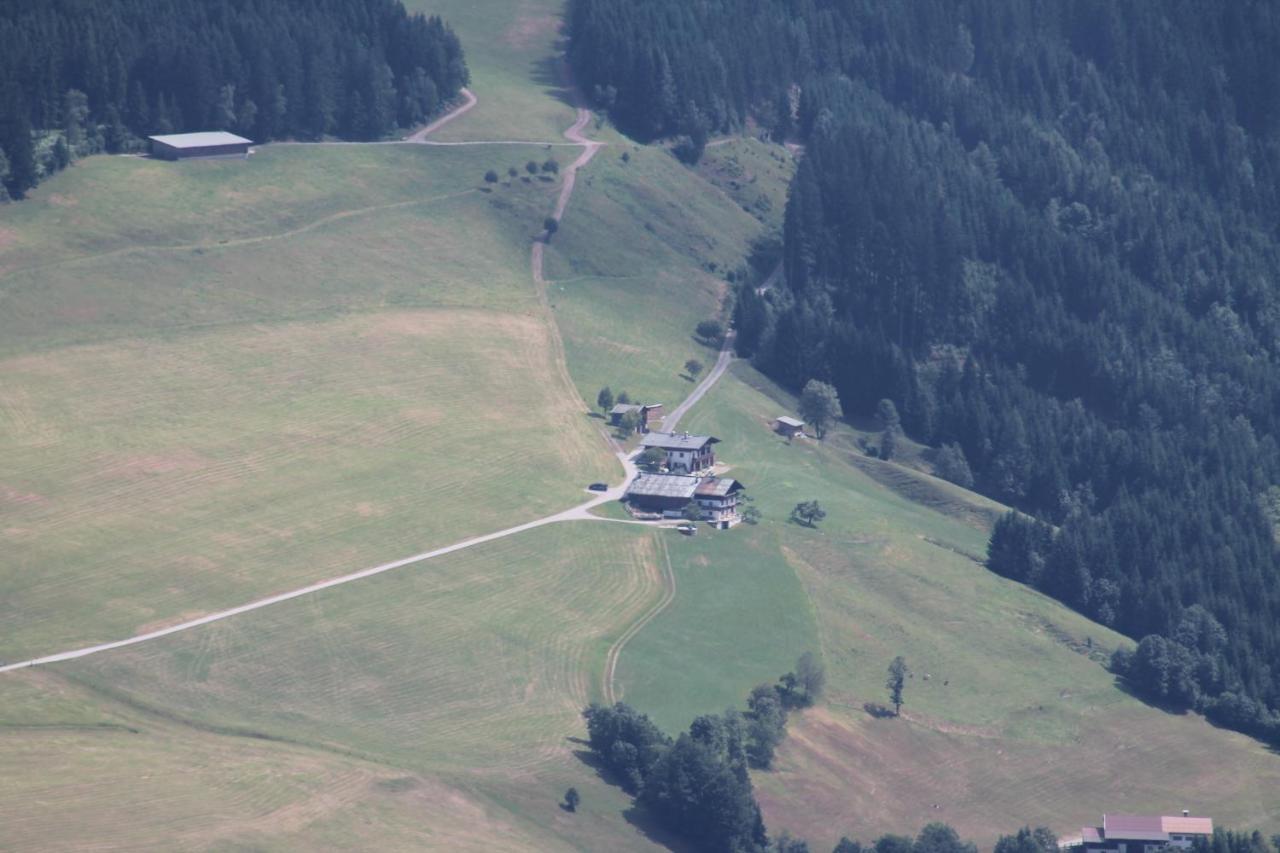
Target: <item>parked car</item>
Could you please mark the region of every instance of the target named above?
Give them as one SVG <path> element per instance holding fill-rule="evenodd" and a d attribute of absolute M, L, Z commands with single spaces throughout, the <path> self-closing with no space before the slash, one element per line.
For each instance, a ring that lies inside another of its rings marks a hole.
<path fill-rule="evenodd" d="M 607 484 L 600 482 L 596 482 L 589 485 L 589 490 L 600 492 L 607 491 L 608 487 Z"/>
<path fill-rule="evenodd" d="M 677 530 L 683 534 L 691 536 L 696 535 L 698 531 L 696 526 L 690 523 L 685 523 L 677 526 Z"/>

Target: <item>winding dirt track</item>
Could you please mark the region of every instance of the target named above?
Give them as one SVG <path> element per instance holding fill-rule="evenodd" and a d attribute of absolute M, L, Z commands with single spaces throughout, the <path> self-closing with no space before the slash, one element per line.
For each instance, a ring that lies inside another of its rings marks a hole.
<path fill-rule="evenodd" d="M 590 509 L 621 497 L 637 470 L 631 457 L 618 450 L 617 455 L 624 471 L 623 481 L 577 506 L 501 530 L 463 540 L 454 544 L 339 576 L 124 639 L 73 649 L 0 666 L 0 673 L 82 658 L 106 651 L 136 645 L 241 615 L 332 588 L 550 524 L 573 521 L 621 522 L 591 514 Z M 588 109 L 578 108 L 576 122 L 563 133 L 570 144 L 584 148 L 578 158 L 565 169 L 561 191 L 554 210 L 554 218 L 558 220 L 564 215 L 573 192 L 577 171 L 588 163 L 604 143 L 588 139 L 582 134 L 592 117 Z M 613 697 L 613 679 L 618 656 L 626 642 L 670 604 L 675 594 L 675 581 L 664 541 L 659 540 L 665 563 L 663 596 L 656 605 L 623 633 L 609 651 L 604 687 L 606 697 Z M 558 353 L 557 362 L 567 389 L 574 389 L 563 355 L 563 345 L 546 299 L 542 267 L 543 249 L 549 236 L 544 234 L 533 242 L 531 249 L 531 265 L 539 296 L 547 312 Z M 427 135 L 473 108 L 479 100 L 470 90 L 463 89 L 467 102 L 409 137 L 406 141 L 415 144 L 433 144 L 424 139 Z M 728 362 L 724 351 L 716 367 L 677 411 L 680 415 L 719 378 Z M 450 144 L 524 144 L 505 141 L 477 141 Z M 404 144 L 400 143 L 361 143 L 366 144 Z M 624 523 L 651 524 L 637 521 Z"/>
<path fill-rule="evenodd" d="M 662 560 L 661 571 L 662 575 L 663 595 L 655 605 L 624 631 L 609 648 L 602 677 L 602 694 L 606 703 L 611 705 L 620 700 L 615 689 L 616 668 L 621 652 L 627 643 L 671 604 L 676 595 L 676 580 L 670 559 L 669 551 L 665 539 L 657 538 Z"/>

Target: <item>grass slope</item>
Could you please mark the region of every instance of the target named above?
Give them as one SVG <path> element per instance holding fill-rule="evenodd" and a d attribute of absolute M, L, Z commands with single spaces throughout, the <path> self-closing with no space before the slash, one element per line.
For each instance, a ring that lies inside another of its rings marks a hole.
<path fill-rule="evenodd" d="M 574 112 L 556 61 L 561 45 L 562 2 L 558 0 L 406 0 L 405 5 L 409 10 L 441 15 L 460 37 L 472 75 L 471 88 L 480 95 L 480 101 L 469 113 L 434 133 L 432 138 L 444 141 L 492 139 L 523 139 L 539 141 L 563 141 L 562 132 L 573 122 Z"/>
<path fill-rule="evenodd" d="M 719 649 L 731 661 L 764 633 L 776 643 L 798 642 L 800 632 L 781 633 L 784 599 L 772 590 L 799 582 L 811 607 L 830 681 L 825 706 L 795 718 L 776 771 L 756 775 L 769 826 L 805 835 L 821 850 L 845 834 L 869 838 L 884 832 L 912 832 L 930 820 L 944 819 L 983 844 L 1024 823 L 1044 823 L 1064 833 L 1108 811 L 1171 810 L 1188 804 L 1228 825 L 1269 828 L 1280 826 L 1280 805 L 1267 792 L 1280 785 L 1280 757 L 1247 738 L 1211 727 L 1198 718 L 1166 715 L 1120 691 L 1100 662 L 1123 638 L 1024 586 L 996 577 L 970 557 L 985 550 L 984 500 L 967 509 L 939 501 L 951 515 L 906 499 L 851 464 L 852 432 L 845 429 L 826 445 L 810 440 L 788 443 L 770 431 L 772 417 L 789 410 L 792 401 L 748 367 L 739 364 L 690 416 L 687 427 L 724 438 L 719 455 L 747 485 L 765 519 L 758 529 L 732 530 L 727 536 L 770 544 L 755 556 L 775 580 L 750 585 L 777 599 L 777 618 L 746 627 L 725 619 L 687 619 L 680 641 L 690 650 Z M 916 675 L 908 682 L 903 720 L 876 720 L 863 711 L 864 702 L 886 702 L 885 667 L 902 653 Z M 682 604 L 693 611 L 720 606 L 719 597 L 739 591 L 728 585 L 681 587 Z M 830 514 L 817 531 L 786 522 L 791 505 L 816 497 Z M 687 702 L 686 715 L 716 708 L 676 676 L 659 709 Z M 709 561 L 708 570 L 735 574 L 744 561 L 731 551 Z M 645 634 L 628 647 L 630 672 L 644 671 Z"/>
<path fill-rule="evenodd" d="M 662 149 L 638 147 L 607 133 L 610 144 L 597 155 L 578 180 L 574 203 L 547 253 L 548 294 L 563 337 L 572 375 L 583 397 L 592 403 L 600 386 L 628 391 L 634 399 L 662 402 L 671 408 L 688 394 L 694 384 L 682 374 L 684 362 L 692 357 L 710 365 L 716 353 L 692 337 L 697 320 L 718 315 L 726 289 L 722 274 L 741 265 L 752 241 L 765 227 L 716 187 L 699 179 Z M 733 147 L 726 145 L 714 150 L 726 157 Z"/>
<path fill-rule="evenodd" d="M 0 684 L 8 726 L 61 718 L 90 729 L 106 710 L 126 709 L 126 723 L 140 730 L 137 749 L 126 750 L 128 765 L 162 776 L 175 772 L 172 739 L 185 732 L 199 743 L 221 744 L 252 760 L 254 745 L 271 743 L 323 766 L 309 784 L 343 799 L 346 774 L 360 774 L 360 795 L 326 813 L 293 822 L 270 817 L 280 806 L 245 805 L 267 847 L 302 848 L 314 837 L 335 848 L 351 835 L 362 812 L 402 793 L 415 802 L 432 797 L 437 805 L 413 820 L 418 842 L 427 847 L 469 848 L 468 839 L 503 840 L 496 849 L 632 849 L 649 843 L 621 817 L 623 798 L 606 786 L 574 754 L 569 738 L 579 732 L 578 710 L 598 691 L 597 676 L 614 633 L 649 608 L 659 593 L 654 533 L 622 525 L 574 523 L 545 528 L 236 619 L 66 665 Z M 43 798 L 0 795 L 0 821 L 18 817 L 48 827 L 55 819 L 52 806 L 81 803 L 80 833 L 97 829 L 124 847 L 158 830 L 155 819 L 140 821 L 134 835 L 111 815 L 131 808 L 138 791 L 83 793 L 79 775 L 108 773 L 68 753 L 43 783 Z M 209 803 L 242 796 L 234 765 L 198 780 L 210 786 Z M 555 803 L 570 784 L 584 792 L 584 813 L 569 818 Z M 22 691 L 35 688 L 69 697 L 59 710 L 35 706 Z M 271 746 L 263 746 L 263 773 L 286 774 Z M 372 836 L 392 843 L 409 829 L 393 814 L 387 836 Z M 182 810 L 198 810 L 184 786 L 172 794 Z M 315 796 L 285 789 L 274 793 L 278 801 Z M 0 749 L 0 768 L 26 755 Z M 65 742 L 45 739 L 39 747 L 57 755 Z M 467 821 L 491 819 L 496 825 L 466 827 Z M 178 825 L 197 826 L 194 815 Z"/>
<path fill-rule="evenodd" d="M 0 472 L 1 611 L 9 628 L 0 646 L 4 660 L 117 637 L 537 517 L 581 500 L 583 484 L 617 472 L 595 428 L 575 413 L 573 390 L 556 380 L 558 349 L 528 276 L 529 227 L 553 201 L 555 180 L 482 185 L 483 166 L 516 164 L 539 148 L 271 147 L 246 161 L 161 163 L 126 157 L 93 157 L 44 185 L 38 198 L 0 212 L 17 249 L 0 284 Z"/>
<path fill-rule="evenodd" d="M 626 801 L 620 793 L 569 765 L 550 767 L 515 787 L 522 792 L 526 784 L 542 796 L 525 807 L 540 812 L 536 822 L 497 802 L 513 785 L 488 779 L 451 783 L 391 766 L 293 744 L 209 731 L 116 702 L 51 673 L 24 672 L 0 683 L 0 806 L 7 850 L 250 850 L 301 851 L 350 849 L 499 851 L 646 848 L 644 839 L 618 815 Z M 576 783 L 585 797 L 577 815 L 567 816 L 555 807 L 555 792 Z"/>

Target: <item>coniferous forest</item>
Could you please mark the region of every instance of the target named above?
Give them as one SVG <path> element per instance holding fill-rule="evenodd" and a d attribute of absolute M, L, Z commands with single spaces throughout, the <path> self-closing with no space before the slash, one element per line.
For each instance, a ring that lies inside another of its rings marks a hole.
<path fill-rule="evenodd" d="M 735 307 L 739 352 L 792 390 L 815 378 L 835 385 L 847 412 L 871 413 L 881 398 L 894 400 L 908 434 L 964 460 L 978 490 L 1022 510 L 996 526 L 987 564 L 1141 641 L 1136 654 L 1117 654 L 1113 666 L 1136 690 L 1168 707 L 1200 709 L 1217 722 L 1280 741 L 1280 287 L 1280 6 L 1263 0 L 1143 0 L 1135 3 L 980 0 L 897 2 L 843 0 L 571 0 L 571 62 L 581 84 L 622 129 L 642 139 L 677 138 L 676 150 L 696 158 L 709 133 L 754 126 L 805 145 L 790 192 L 783 237 L 784 283 L 764 293 L 742 286 Z"/>
<path fill-rule="evenodd" d="M 376 139 L 395 128 L 416 125 L 454 97 L 469 78 L 458 38 L 440 19 L 408 14 L 398 0 L 11 0 L 0 5 L 0 180 L 10 195 L 20 197 L 46 174 L 83 154 L 129 150 L 150 134 L 219 129 L 239 133 L 259 142 L 282 137 Z"/>

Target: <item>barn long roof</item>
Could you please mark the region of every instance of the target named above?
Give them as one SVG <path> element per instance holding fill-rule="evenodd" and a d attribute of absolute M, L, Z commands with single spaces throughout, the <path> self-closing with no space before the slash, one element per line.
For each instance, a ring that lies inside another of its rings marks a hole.
<path fill-rule="evenodd" d="M 640 474 L 628 487 L 627 494 L 648 497 L 658 497 L 691 499 L 701 479 L 690 476 L 667 474 Z"/>
<path fill-rule="evenodd" d="M 224 131 L 207 131 L 180 134 L 158 135 L 150 136 L 149 139 L 177 148 L 192 148 L 251 143 L 249 139 Z"/>

